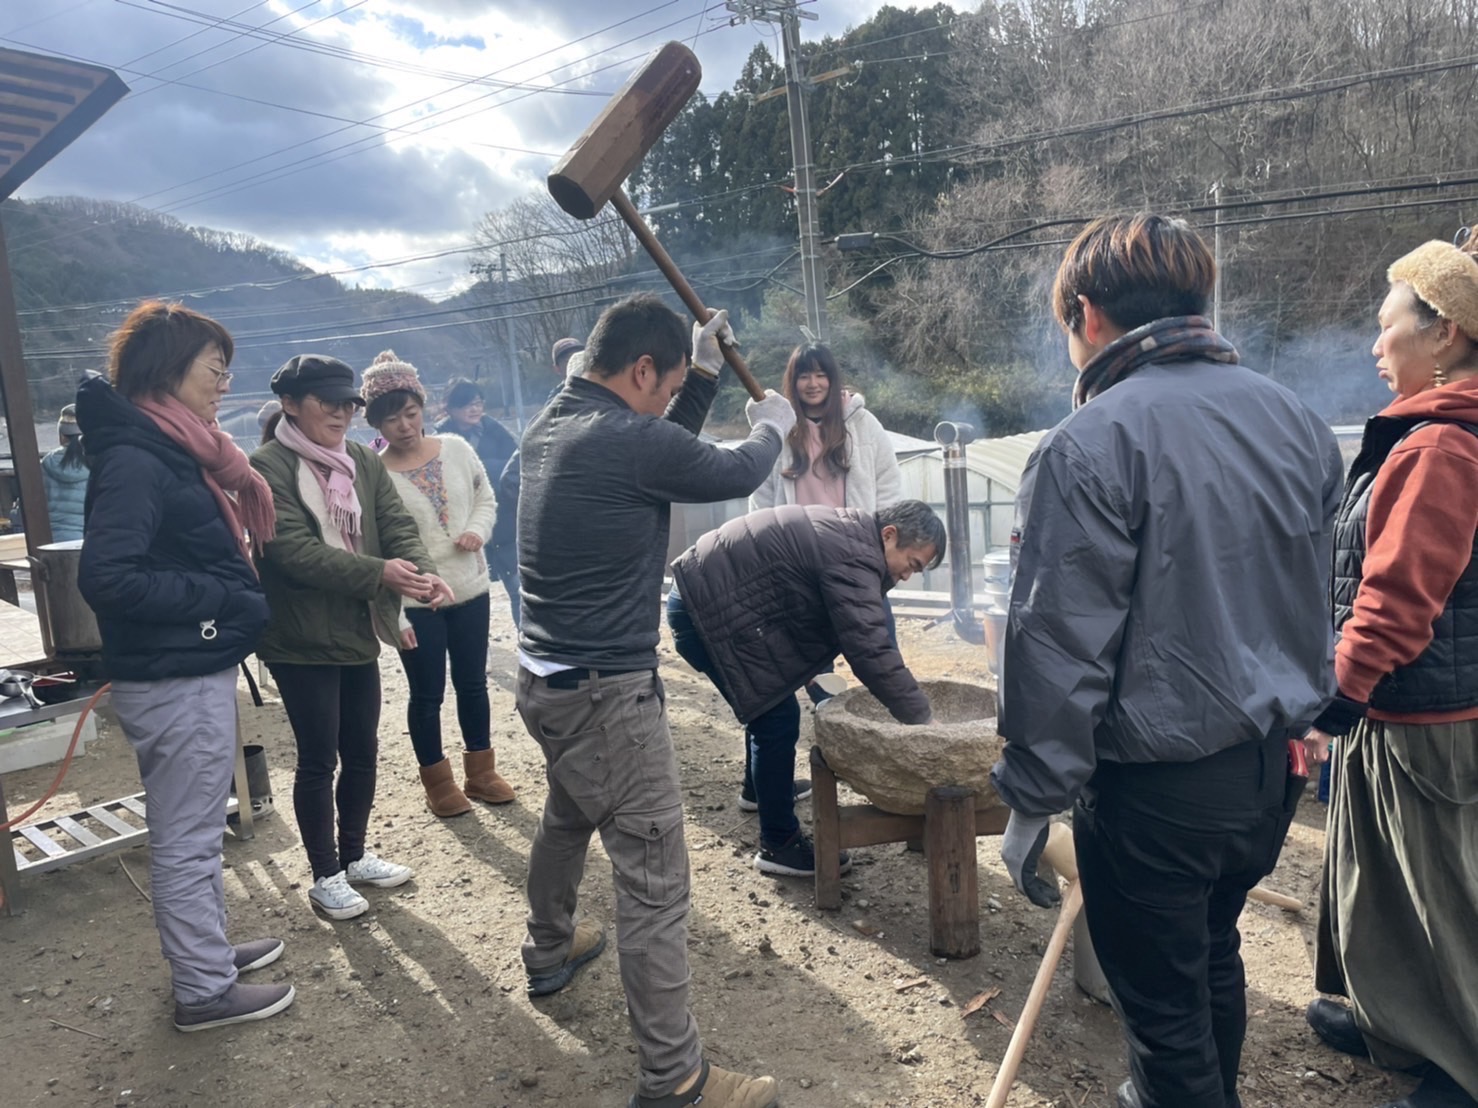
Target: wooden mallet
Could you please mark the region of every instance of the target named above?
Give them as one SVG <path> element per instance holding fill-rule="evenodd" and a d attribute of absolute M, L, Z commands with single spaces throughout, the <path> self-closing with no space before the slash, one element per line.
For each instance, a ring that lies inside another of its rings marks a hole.
<path fill-rule="evenodd" d="M 634 206 L 621 186 L 698 88 L 702 69 L 694 53 L 679 42 L 669 42 L 653 55 L 621 89 L 550 172 L 547 182 L 551 195 L 563 210 L 581 221 L 593 218 L 609 201 L 695 318 L 705 324 L 712 316 Z M 723 356 L 754 400 L 763 399 L 765 393 L 734 346 L 720 342 Z"/>
<path fill-rule="evenodd" d="M 1064 824 L 1054 823 L 1050 828 L 1048 841 L 1040 857 L 1069 882 L 1057 920 L 1025 1003 L 1019 1016 L 987 1101 L 986 1108 L 1004 1108 L 1031 1035 L 1046 999 L 1053 977 L 1082 904 L 1082 898 L 1071 831 Z"/>

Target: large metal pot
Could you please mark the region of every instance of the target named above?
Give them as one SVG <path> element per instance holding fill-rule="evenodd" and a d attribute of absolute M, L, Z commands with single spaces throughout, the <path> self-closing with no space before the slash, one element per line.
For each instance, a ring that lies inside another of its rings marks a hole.
<path fill-rule="evenodd" d="M 41 546 L 32 557 L 33 588 L 37 594 L 42 640 L 49 659 L 78 659 L 95 657 L 102 649 L 101 637 L 94 614 L 83 598 L 78 587 L 78 570 L 83 539 Z"/>

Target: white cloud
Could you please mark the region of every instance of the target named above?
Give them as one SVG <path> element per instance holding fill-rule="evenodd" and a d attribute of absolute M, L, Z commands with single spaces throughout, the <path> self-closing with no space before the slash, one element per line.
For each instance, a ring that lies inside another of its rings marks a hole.
<path fill-rule="evenodd" d="M 567 0 L 556 5 L 543 0 L 322 0 L 303 9 L 302 0 L 274 0 L 239 15 L 235 22 L 293 34 L 295 46 L 252 38 L 227 26 L 203 27 L 174 8 L 93 0 L 50 0 L 58 9 L 39 18 L 0 21 L 0 36 L 14 35 L 12 45 L 77 56 L 117 68 L 134 91 L 21 190 L 23 196 L 70 194 L 141 203 L 191 223 L 244 231 L 327 267 L 422 252 L 467 240 L 479 214 L 541 184 L 546 171 L 647 52 L 674 36 L 694 44 L 705 69 L 704 91 L 727 89 L 756 41 L 773 41 L 768 27 L 727 26 L 727 13 L 711 0 Z M 822 17 L 802 25 L 806 38 L 842 31 L 874 14 L 881 0 L 822 0 L 806 7 Z M 452 276 L 448 262 L 432 268 L 398 267 L 372 273 L 365 282 L 409 284 Z M 221 21 L 241 11 L 240 0 L 181 0 L 182 6 Z M 496 86 L 500 80 L 566 91 L 519 91 Z"/>

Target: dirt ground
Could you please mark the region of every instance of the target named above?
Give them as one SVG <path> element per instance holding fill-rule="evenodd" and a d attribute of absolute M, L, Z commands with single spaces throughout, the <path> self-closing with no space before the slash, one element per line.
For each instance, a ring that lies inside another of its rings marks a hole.
<path fill-rule="evenodd" d="M 437 1105 L 456 1102 L 618 1108 L 631 1093 L 635 1064 L 613 944 L 567 990 L 534 1004 L 524 995 L 521 959 L 526 858 L 545 792 L 541 757 L 512 709 L 513 639 L 504 608 L 493 605 L 494 734 L 501 770 L 520 791 L 516 803 L 442 822 L 427 813 L 403 719 L 405 684 L 394 657 L 382 657 L 385 693 L 380 786 L 370 834 L 371 849 L 417 868 L 416 880 L 397 890 L 369 890 L 370 914 L 337 925 L 314 915 L 305 892 L 311 880 L 289 808 L 294 745 L 279 703 L 253 708 L 242 690 L 245 735 L 267 747 L 279 809 L 248 843 L 225 837 L 226 888 L 233 939 L 280 935 L 288 952 L 261 977 L 295 983 L 296 1005 L 269 1021 L 185 1037 L 171 1029 L 169 984 L 147 903 L 128 875 L 148 889 L 147 846 L 27 879 L 24 914 L 0 921 L 0 1105 Z M 752 868 L 757 824 L 736 807 L 743 741 L 716 692 L 663 646 L 671 723 L 684 774 L 693 884 L 691 925 L 692 1001 L 710 1059 L 729 1068 L 777 1075 L 784 1105 L 921 1107 L 983 1105 L 1056 916 L 1017 897 L 988 838 L 979 842 L 983 951 L 971 960 L 944 963 L 928 954 L 924 858 L 897 845 L 858 850 L 840 913 L 815 910 L 809 881 L 765 878 Z M 1241 1090 L 1246 1107 L 1376 1105 L 1404 1094 L 1412 1084 L 1322 1048 L 1301 1018 L 1311 994 L 1311 919 L 1252 904 L 1242 919 L 1251 1015 Z M 1010 1103 L 1021 1108 L 1110 1108 L 1126 1067 L 1115 1017 L 1074 988 L 1068 955 L 1057 977 Z M 100 740 L 79 759 L 45 814 L 63 813 L 138 790 L 135 762 L 117 727 L 106 719 Z M 919 675 L 986 680 L 984 657 L 945 628 L 905 619 L 899 629 L 906 657 Z M 1323 840 L 1323 806 L 1308 800 L 1269 886 L 1312 902 Z M 613 919 L 610 873 L 597 838 L 584 884 L 583 909 L 591 918 Z M 45 791 L 54 766 L 7 777 L 12 813 Z M 972 997 L 1000 990 L 981 1010 L 961 1016 Z M 808 712 L 800 750 L 810 747 Z"/>

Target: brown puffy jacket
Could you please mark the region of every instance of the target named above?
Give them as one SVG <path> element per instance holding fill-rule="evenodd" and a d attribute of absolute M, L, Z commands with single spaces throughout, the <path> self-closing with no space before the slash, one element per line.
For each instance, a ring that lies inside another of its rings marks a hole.
<path fill-rule="evenodd" d="M 858 678 L 903 723 L 926 723 L 931 708 L 887 632 L 885 593 L 891 585 L 875 518 L 858 510 L 789 505 L 750 513 L 706 534 L 672 564 L 677 587 L 715 667 L 717 680 L 741 721 L 748 722 L 791 695 L 842 653 Z"/>

